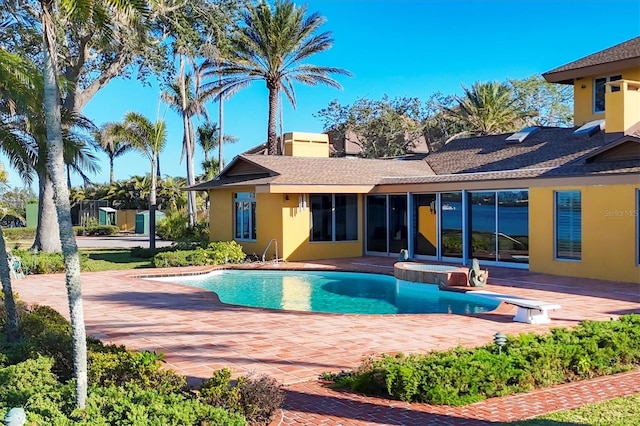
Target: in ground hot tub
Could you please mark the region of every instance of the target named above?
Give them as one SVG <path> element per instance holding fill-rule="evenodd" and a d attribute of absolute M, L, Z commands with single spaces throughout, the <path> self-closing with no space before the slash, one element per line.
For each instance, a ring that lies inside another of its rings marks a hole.
<path fill-rule="evenodd" d="M 437 284 L 441 286 L 469 286 L 468 272 L 468 268 L 444 265 L 426 264 L 414 262 L 398 262 L 394 264 L 394 276 L 398 279 L 405 281 L 432 284 Z"/>

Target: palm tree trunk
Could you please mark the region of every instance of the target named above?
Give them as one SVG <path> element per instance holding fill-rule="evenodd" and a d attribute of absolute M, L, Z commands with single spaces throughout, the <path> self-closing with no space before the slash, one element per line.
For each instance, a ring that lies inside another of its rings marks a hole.
<path fill-rule="evenodd" d="M 218 167 L 220 173 L 224 167 L 223 145 L 224 141 L 223 120 L 223 111 L 224 113 L 223 104 L 223 96 L 220 96 L 219 101 L 219 128 L 218 151 L 218 158 L 219 162 Z M 220 83 L 222 80 L 222 74 L 220 74 L 219 79 Z"/>
<path fill-rule="evenodd" d="M 195 185 L 194 158 L 194 138 L 193 125 L 191 119 L 187 116 L 186 131 L 188 136 L 187 147 L 187 153 L 186 157 L 187 163 L 187 185 Z M 188 191 L 187 194 L 189 212 L 189 226 L 194 227 L 197 221 L 197 217 L 196 196 L 195 191 Z"/>
<path fill-rule="evenodd" d="M 10 268 L 14 265 L 9 265 L 6 247 L 1 226 L 0 229 L 0 279 L 2 283 L 2 287 L 5 311 L 6 315 L 6 319 L 7 343 L 13 343 L 17 341 L 19 337 L 18 326 L 18 316 L 15 301 L 12 290 Z"/>
<path fill-rule="evenodd" d="M 34 242 L 31 248 L 35 251 L 48 253 L 59 252 L 62 250 L 60 238 L 59 228 L 53 196 L 54 196 L 53 185 L 46 170 L 38 171 L 38 176 L 39 180 L 38 184 L 39 188 L 38 220 L 36 228 L 36 233 Z"/>
<path fill-rule="evenodd" d="M 42 1 L 44 70 L 44 98 L 45 120 L 49 150 L 47 162 L 48 170 L 53 184 L 54 198 L 60 230 L 60 237 L 66 273 L 66 283 L 72 331 L 73 360 L 76 383 L 76 406 L 81 409 L 85 408 L 87 395 L 87 355 L 86 336 L 81 291 L 79 255 L 71 222 L 69 192 L 64 181 L 64 163 L 60 105 L 60 95 L 58 85 L 58 68 L 56 62 L 56 53 L 55 24 L 53 18 L 53 0 Z"/>
<path fill-rule="evenodd" d="M 179 82 L 180 95 L 183 124 L 183 148 L 186 154 L 187 181 L 187 185 L 191 185 L 195 184 L 193 153 L 193 146 L 194 142 L 191 136 L 191 125 L 190 118 L 187 111 L 187 93 L 185 72 L 186 60 L 184 55 L 180 55 Z M 188 222 L 190 227 L 195 226 L 195 197 L 191 196 L 193 191 L 187 192 L 187 200 Z"/>
<path fill-rule="evenodd" d="M 279 148 L 277 141 L 276 128 L 278 105 L 278 98 L 279 88 L 275 85 L 267 82 L 267 86 L 269 90 L 269 99 L 268 122 L 268 132 L 267 136 L 268 154 L 271 155 L 280 155 Z"/>
<path fill-rule="evenodd" d="M 112 157 L 110 157 L 110 184 L 113 184 L 114 180 L 114 158 Z"/>
<path fill-rule="evenodd" d="M 155 170 L 155 157 L 151 161 L 151 185 L 149 197 L 149 249 L 155 249 L 156 225 L 156 219 L 155 215 L 156 207 L 156 198 L 157 178 L 154 172 Z"/>

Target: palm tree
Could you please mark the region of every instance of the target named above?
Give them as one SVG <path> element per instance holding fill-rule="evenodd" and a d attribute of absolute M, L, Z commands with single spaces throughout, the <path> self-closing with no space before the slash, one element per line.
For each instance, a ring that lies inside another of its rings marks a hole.
<path fill-rule="evenodd" d="M 61 92 L 59 84 L 59 68 L 57 58 L 59 46 L 57 36 L 68 30 L 58 27 L 59 17 L 64 16 L 72 21 L 91 23 L 97 28 L 104 29 L 107 35 L 110 31 L 112 17 L 115 13 L 136 23 L 139 16 L 147 14 L 147 4 L 142 0 L 127 2 L 116 0 L 107 0 L 100 2 L 85 0 L 40 0 L 43 43 L 44 105 L 47 139 L 49 148 L 47 165 L 54 189 L 54 201 L 58 217 L 59 231 L 66 272 L 66 284 L 69 303 L 72 332 L 74 367 L 74 374 L 76 381 L 76 405 L 80 408 L 85 408 L 87 393 L 87 359 L 86 334 L 81 293 L 79 256 L 71 221 L 69 192 L 64 180 L 64 157 L 61 112 Z"/>
<path fill-rule="evenodd" d="M 199 176 L 199 181 L 208 181 L 214 179 L 218 175 L 220 171 L 219 164 L 218 160 L 214 159 L 208 159 L 202 161 L 201 165 L 204 172 Z"/>
<path fill-rule="evenodd" d="M 204 76 L 217 78 L 208 85 L 217 88 L 218 98 L 228 96 L 258 80 L 265 81 L 269 94 L 268 123 L 267 137 L 268 145 L 268 153 L 272 155 L 280 153 L 276 135 L 276 120 L 279 93 L 283 91 L 294 108 L 296 103 L 293 83 L 298 82 L 309 85 L 323 84 L 337 88 L 342 88 L 338 82 L 329 77 L 329 74 L 352 75 L 347 71 L 340 68 L 319 66 L 301 63 L 313 55 L 329 49 L 333 41 L 331 32 L 316 33 L 325 20 L 318 12 L 307 15 L 307 6 L 296 7 L 290 0 L 277 0 L 273 9 L 265 0 L 261 0 L 256 4 L 249 4 L 242 18 L 243 26 L 235 31 L 229 42 L 231 47 L 222 59 L 207 61 L 207 72 Z"/>
<path fill-rule="evenodd" d="M 155 236 L 156 222 L 155 218 L 157 191 L 157 186 L 156 163 L 160 153 L 166 144 L 167 136 L 165 122 L 161 120 L 157 120 L 154 124 L 141 114 L 133 112 L 128 112 L 121 124 L 116 124 L 112 130 L 114 140 L 129 144 L 147 158 L 150 162 L 151 168 L 150 172 L 151 182 L 149 197 L 149 249 L 155 249 Z"/>
<path fill-rule="evenodd" d="M 221 149 L 219 142 L 220 134 L 218 124 L 208 121 L 201 125 L 197 129 L 197 141 L 204 154 L 204 160 L 202 164 L 211 164 L 209 154 L 215 148 Z M 223 138 L 224 143 L 234 143 L 238 141 L 238 137 L 231 135 L 224 135 Z M 217 165 L 221 164 L 219 158 L 216 164 Z"/>
<path fill-rule="evenodd" d="M 134 148 L 133 147 L 120 141 L 115 141 L 111 135 L 111 131 L 115 124 L 116 123 L 105 123 L 98 131 L 94 132 L 94 137 L 97 143 L 97 147 L 109 156 L 110 175 L 110 184 L 114 183 L 115 179 L 114 174 L 114 159 L 119 157 Z"/>
<path fill-rule="evenodd" d="M 25 182 L 31 183 L 31 164 L 35 155 L 35 148 L 25 138 L 17 125 L 19 121 L 16 117 L 33 107 L 36 102 L 28 95 L 34 91 L 41 90 L 42 82 L 34 66 L 17 55 L 9 53 L 0 47 L 0 141 L 0 150 L 8 157 L 10 165 L 16 169 Z M 0 280 L 2 284 L 3 300 L 6 316 L 7 342 L 12 343 L 18 340 L 19 335 L 17 310 L 11 284 L 11 277 L 5 241 L 0 226 Z M 5 183 L 6 175 L 5 168 L 1 167 L 2 179 Z"/>
<path fill-rule="evenodd" d="M 458 122 L 464 130 L 450 139 L 464 135 L 487 135 L 504 133 L 514 131 L 522 126 L 525 115 L 517 106 L 517 102 L 510 88 L 504 84 L 496 82 L 476 83 L 469 89 L 463 85 L 464 96 L 456 98 L 457 104 L 454 108 L 445 108 L 449 117 Z"/>
<path fill-rule="evenodd" d="M 204 90 L 201 84 L 203 71 L 202 66 L 194 66 L 193 73 L 185 72 L 186 62 L 185 56 L 181 54 L 179 73 L 174 82 L 168 85 L 166 90 L 162 94 L 163 100 L 182 117 L 183 125 L 183 153 L 186 157 L 187 177 L 187 185 L 195 185 L 194 154 L 195 139 L 193 121 L 193 117 L 208 116 L 204 106 L 207 100 L 213 97 L 214 93 L 211 89 Z M 196 220 L 195 191 L 189 191 L 187 195 L 187 206 L 190 226 L 195 226 Z"/>

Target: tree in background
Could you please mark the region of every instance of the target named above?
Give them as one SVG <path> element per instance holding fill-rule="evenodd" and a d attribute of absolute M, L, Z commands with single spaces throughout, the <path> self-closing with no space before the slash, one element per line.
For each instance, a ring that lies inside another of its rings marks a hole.
<path fill-rule="evenodd" d="M 219 136 L 220 135 L 218 125 L 208 120 L 197 128 L 197 139 L 196 139 L 204 154 L 203 169 L 205 169 L 205 174 L 209 174 L 207 170 L 211 168 L 214 164 L 219 168 L 219 160 L 214 162 L 213 160 L 209 158 L 209 153 L 216 148 L 220 149 Z M 230 143 L 235 143 L 239 140 L 236 136 L 230 135 L 224 135 L 223 140 L 225 144 Z"/>
<path fill-rule="evenodd" d="M 348 71 L 338 68 L 312 65 L 303 63 L 306 59 L 331 47 L 333 42 L 332 35 L 328 32 L 318 33 L 320 27 L 325 23 L 325 19 L 317 12 L 307 15 L 307 6 L 298 7 L 289 0 L 277 0 L 273 8 L 265 1 L 261 0 L 256 4 L 248 4 L 242 18 L 242 24 L 232 35 L 229 48 L 220 60 L 207 61 L 208 71 L 206 76 L 215 79 L 209 84 L 216 89 L 219 97 L 228 96 L 258 80 L 265 81 L 269 94 L 267 140 L 269 155 L 276 155 L 281 153 L 276 134 L 276 118 L 278 111 L 278 99 L 282 90 L 294 108 L 296 104 L 294 81 L 309 85 L 323 84 L 337 88 L 342 88 L 338 82 L 329 77 L 330 74 L 351 75 Z"/>
<path fill-rule="evenodd" d="M 332 132 L 334 137 L 344 140 L 347 138 L 360 147 L 360 156 L 367 158 L 376 158 L 400 156 L 411 152 L 424 139 L 423 132 L 424 112 L 421 102 L 416 98 L 402 98 L 390 99 L 386 95 L 380 100 L 370 100 L 366 98 L 358 99 L 352 106 L 342 106 L 335 100 L 330 103 L 328 107 L 318 112 L 316 116 L 322 119 L 325 130 Z"/>
<path fill-rule="evenodd" d="M 202 67 L 194 67 L 193 73 L 185 73 L 185 61 L 181 56 L 181 65 L 179 74 L 174 82 L 168 85 L 166 89 L 162 94 L 162 99 L 166 103 L 181 116 L 183 123 L 183 142 L 182 155 L 186 156 L 187 178 L 187 185 L 195 185 L 194 158 L 195 134 L 193 118 L 204 116 L 208 119 L 208 115 L 205 108 L 205 104 L 215 93 L 211 90 L 202 90 Z M 196 222 L 195 192 L 188 190 L 187 199 L 188 224 L 193 227 Z"/>
<path fill-rule="evenodd" d="M 116 124 L 112 130 L 114 140 L 129 144 L 149 160 L 151 168 L 150 173 L 150 177 L 151 181 L 149 195 L 149 248 L 155 249 L 155 234 L 156 222 L 155 218 L 156 206 L 157 189 L 156 162 L 167 141 L 166 127 L 165 122 L 161 120 L 157 120 L 154 124 L 142 115 L 134 112 L 130 112 L 126 114 L 122 123 Z"/>
<path fill-rule="evenodd" d="M 453 121 L 457 121 L 464 130 L 458 136 L 465 136 L 469 135 L 478 136 L 497 134 L 515 131 L 522 127 L 529 112 L 521 109 L 513 92 L 507 84 L 496 82 L 476 82 L 469 88 L 462 86 L 465 95 L 456 97 L 456 105 L 452 108 L 447 108 L 448 115 Z"/>
<path fill-rule="evenodd" d="M 526 112 L 525 121 L 525 126 L 550 126 L 567 127 L 573 125 L 573 87 L 569 85 L 565 85 L 548 83 L 542 76 L 532 76 L 528 78 L 520 80 L 510 79 L 508 82 L 514 94 L 514 98 L 518 109 Z"/>
<path fill-rule="evenodd" d="M 121 141 L 115 141 L 112 136 L 112 130 L 116 123 L 105 123 L 100 128 L 100 129 L 94 132 L 94 138 L 96 142 L 96 146 L 109 157 L 110 175 L 110 185 L 115 181 L 114 174 L 114 160 L 133 149 L 133 147 Z"/>

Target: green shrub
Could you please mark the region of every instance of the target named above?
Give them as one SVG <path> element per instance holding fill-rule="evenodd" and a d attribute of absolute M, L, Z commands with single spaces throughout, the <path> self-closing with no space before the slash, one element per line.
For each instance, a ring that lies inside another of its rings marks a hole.
<path fill-rule="evenodd" d="M 4 236 L 7 241 L 24 240 L 34 240 L 35 236 L 36 228 L 30 227 L 19 227 L 15 228 L 3 228 L 2 231 Z"/>
<path fill-rule="evenodd" d="M 210 265 L 217 265 L 229 263 L 237 263 L 241 262 L 246 258 L 241 245 L 234 241 L 229 242 L 213 242 L 208 245 L 206 249 L 198 247 L 190 250 L 178 250 L 159 253 L 153 257 L 152 262 L 155 267 L 197 266 Z"/>
<path fill-rule="evenodd" d="M 27 250 L 13 250 L 14 254 L 21 257 L 23 268 L 30 274 L 37 274 L 60 273 L 65 271 L 64 260 L 62 253 L 46 253 L 40 252 L 34 254 Z M 80 265 L 81 269 L 85 268 L 89 259 L 88 255 L 80 252 Z"/>
<path fill-rule="evenodd" d="M 173 246 L 168 246 L 166 247 L 160 247 L 153 249 L 149 248 L 137 247 L 133 247 L 131 250 L 131 256 L 144 259 L 149 259 L 153 258 L 156 254 L 161 253 L 172 252 L 177 250 L 177 248 Z"/>
<path fill-rule="evenodd" d="M 104 236 L 115 235 L 119 233 L 120 231 L 118 227 L 114 225 L 93 225 L 89 226 L 74 226 L 73 228 L 76 236 Z"/>
<path fill-rule="evenodd" d="M 493 344 L 472 349 L 458 348 L 447 351 L 436 351 L 425 354 L 399 355 L 384 355 L 378 358 L 366 360 L 356 372 L 324 376 L 335 382 L 337 386 L 346 387 L 365 393 L 386 396 L 406 401 L 453 405 L 463 405 L 491 397 L 526 391 L 537 388 L 629 370 L 640 365 L 640 314 L 623 316 L 618 320 L 600 322 L 586 321 L 571 330 L 563 328 L 553 329 L 548 335 L 525 334 L 509 338 L 502 354 L 497 353 Z"/>
<path fill-rule="evenodd" d="M 121 346 L 110 346 L 89 352 L 88 373 L 89 383 L 105 387 L 113 385 L 122 386 L 128 383 L 136 385 L 144 389 L 154 389 L 162 394 L 167 394 L 180 391 L 186 387 L 186 381 L 184 376 L 176 375 L 173 371 L 160 369 L 163 361 L 163 354 L 154 352 L 132 352 Z"/>
<path fill-rule="evenodd" d="M 208 223 L 204 221 L 199 222 L 193 227 L 188 227 L 188 216 L 181 212 L 171 212 L 166 217 L 159 221 L 156 232 L 159 237 L 165 240 L 184 242 L 192 242 L 204 246 L 209 240 L 209 230 Z"/>
<path fill-rule="evenodd" d="M 222 409 L 205 404 L 182 393 L 163 394 L 154 389 L 144 389 L 134 384 L 128 384 L 122 387 L 115 386 L 91 388 L 85 412 L 75 412 L 78 417 L 82 414 L 85 419 L 78 421 L 76 425 L 97 425 L 174 426 L 188 425 L 217 426 L 242 426 L 246 424 L 245 419 L 239 414 L 229 413 Z"/>
<path fill-rule="evenodd" d="M 250 425 L 269 425 L 278 410 L 284 402 L 284 394 L 279 383 L 274 379 L 265 375 L 239 377 L 235 382 L 231 380 L 231 369 L 224 368 L 213 372 L 212 377 L 203 383 L 199 390 L 199 400 L 212 406 L 224 408 L 229 411 L 243 414 Z"/>
<path fill-rule="evenodd" d="M 54 360 L 52 371 L 63 380 L 67 380 L 72 377 L 73 373 L 71 326 L 67 320 L 56 311 L 47 306 L 34 305 L 20 314 L 19 323 L 19 330 L 22 338 L 18 344 L 13 345 L 5 351 L 11 364 L 19 362 L 42 355 L 49 357 Z"/>
<path fill-rule="evenodd" d="M 167 216 L 159 221 L 156 228 L 156 234 L 161 238 L 165 240 L 176 240 L 185 237 L 189 231 L 189 225 L 188 227 L 189 220 L 188 215 L 181 212 L 170 212 Z"/>
<path fill-rule="evenodd" d="M 234 241 L 223 242 L 222 241 L 208 243 L 207 251 L 211 253 L 211 257 L 215 264 L 235 263 L 239 263 L 243 262 L 246 256 L 241 245 Z"/>
<path fill-rule="evenodd" d="M 9 408 L 16 406 L 25 407 L 29 424 L 66 426 L 79 425 L 163 425 L 238 426 L 247 424 L 241 410 L 228 412 L 198 399 L 197 395 L 186 391 L 186 381 L 184 377 L 162 368 L 163 354 L 152 352 L 133 353 L 122 346 L 104 345 L 98 340 L 88 337 L 88 376 L 90 384 L 86 410 L 75 410 L 74 387 L 71 365 L 71 331 L 69 322 L 53 309 L 45 306 L 34 306 L 28 309 L 19 303 L 21 342 L 15 345 L 0 345 L 0 418 L 3 418 Z"/>
<path fill-rule="evenodd" d="M 90 387 L 85 411 L 74 409 L 73 381 L 66 384 L 59 383 L 51 370 L 53 362 L 50 358 L 39 357 L 0 369 L 0 418 L 12 407 L 24 407 L 30 424 L 45 425 L 134 425 L 139 426 L 192 425 L 241 426 L 247 424 L 240 414 L 227 412 L 222 409 L 203 403 L 186 393 L 164 393 L 156 389 L 146 389 L 131 383 L 122 386 Z"/>

